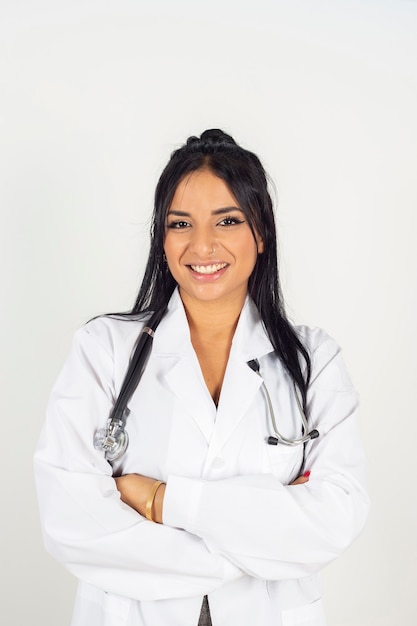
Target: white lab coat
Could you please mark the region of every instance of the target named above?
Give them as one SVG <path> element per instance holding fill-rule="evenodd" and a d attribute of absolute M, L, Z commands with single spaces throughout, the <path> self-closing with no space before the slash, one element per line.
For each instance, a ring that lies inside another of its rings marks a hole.
<path fill-rule="evenodd" d="M 143 323 L 103 317 L 92 321 L 77 332 L 71 352 L 51 395 L 46 422 L 35 457 L 35 470 L 46 549 L 80 580 L 72 626 L 197 626 L 203 594 L 208 594 L 213 626 L 325 626 L 317 572 L 346 549 L 363 527 L 369 502 L 364 487 L 364 458 L 356 424 L 357 396 L 344 369 L 339 348 L 322 330 L 299 327 L 300 336 L 312 356 L 313 372 L 309 398 L 309 422 L 321 436 L 306 445 L 304 469 L 312 470 L 310 481 L 306 485 L 288 486 L 302 470 L 303 447 L 269 446 L 265 438 L 273 433 L 258 375 L 246 363 L 256 357 L 273 402 L 280 433 L 291 438 L 301 435 L 301 421 L 290 380 L 276 356 L 253 304 L 248 298 L 238 322 L 217 410 L 208 391 L 190 341 L 188 325 L 179 294 L 175 290 L 167 314 L 156 332 L 152 352 L 142 379 L 130 403 L 131 412 L 127 422 L 130 444 L 125 456 L 114 468 L 115 473 L 139 473 L 167 481 L 162 525 L 149 522 L 120 500 L 108 461 L 93 446 L 94 431 L 104 425 L 121 386 L 132 351 Z"/>

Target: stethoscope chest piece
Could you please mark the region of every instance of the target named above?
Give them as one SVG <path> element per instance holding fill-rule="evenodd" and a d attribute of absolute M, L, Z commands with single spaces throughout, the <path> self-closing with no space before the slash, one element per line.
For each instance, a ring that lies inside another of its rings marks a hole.
<path fill-rule="evenodd" d="M 127 432 L 124 428 L 124 424 L 122 420 L 119 420 L 115 423 L 109 419 L 105 427 L 97 430 L 94 437 L 94 446 L 97 450 L 104 451 L 106 460 L 110 461 L 114 461 L 121 457 L 125 452 L 128 446 L 129 440 Z"/>

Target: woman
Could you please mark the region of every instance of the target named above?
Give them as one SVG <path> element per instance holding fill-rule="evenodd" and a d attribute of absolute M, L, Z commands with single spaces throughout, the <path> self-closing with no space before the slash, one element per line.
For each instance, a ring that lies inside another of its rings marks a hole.
<path fill-rule="evenodd" d="M 196 626 L 200 624 L 254 626 L 325 625 L 317 573 L 345 550 L 362 529 L 369 506 L 364 487 L 364 459 L 356 424 L 357 397 L 342 363 L 339 347 L 322 330 L 291 326 L 285 315 L 278 282 L 275 225 L 265 172 L 258 158 L 220 130 L 208 130 L 174 152 L 157 185 L 150 254 L 140 292 L 132 313 L 126 316 L 103 316 L 90 322 L 76 334 L 73 349 L 51 395 L 48 416 L 35 458 L 37 482 L 46 546 L 80 581 L 73 620 L 73 626 Z M 129 404 L 127 427 L 130 442 L 125 455 L 111 463 L 93 445 L 93 438 L 111 412 L 139 335 L 153 311 L 163 314 L 144 373 Z"/>

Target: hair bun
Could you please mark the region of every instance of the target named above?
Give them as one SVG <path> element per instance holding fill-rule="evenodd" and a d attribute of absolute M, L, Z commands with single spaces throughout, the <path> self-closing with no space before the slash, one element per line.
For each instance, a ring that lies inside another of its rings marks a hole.
<path fill-rule="evenodd" d="M 223 131 L 219 129 L 210 129 L 204 131 L 201 135 L 201 141 L 214 144 L 224 144 L 237 145 L 233 137 L 229 135 Z"/>
<path fill-rule="evenodd" d="M 188 138 L 186 145 L 200 148 L 202 147 L 211 149 L 222 146 L 237 146 L 235 140 L 229 135 L 220 129 L 208 129 L 203 132 L 200 137 L 193 136 Z"/>

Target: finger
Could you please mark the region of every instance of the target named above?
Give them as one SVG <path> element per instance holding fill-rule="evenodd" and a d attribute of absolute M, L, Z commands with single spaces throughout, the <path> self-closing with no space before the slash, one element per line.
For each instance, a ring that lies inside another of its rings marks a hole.
<path fill-rule="evenodd" d="M 296 485 L 303 484 L 309 481 L 309 478 L 307 477 L 302 476 L 300 477 L 299 477 L 294 481 L 291 483 L 290 484 L 291 486 Z"/>
<path fill-rule="evenodd" d="M 298 477 L 298 478 L 289 485 L 293 485 L 304 484 L 309 481 L 309 478 L 311 473 L 310 471 L 306 471 L 303 475 Z"/>

